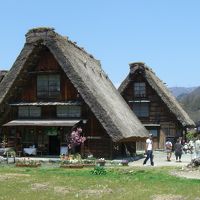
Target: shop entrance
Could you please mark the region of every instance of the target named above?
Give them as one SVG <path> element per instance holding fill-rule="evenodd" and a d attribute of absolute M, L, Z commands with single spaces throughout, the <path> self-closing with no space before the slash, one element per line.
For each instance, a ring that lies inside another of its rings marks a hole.
<path fill-rule="evenodd" d="M 57 135 L 55 136 L 49 136 L 49 155 L 59 155 L 60 153 L 60 140 Z"/>

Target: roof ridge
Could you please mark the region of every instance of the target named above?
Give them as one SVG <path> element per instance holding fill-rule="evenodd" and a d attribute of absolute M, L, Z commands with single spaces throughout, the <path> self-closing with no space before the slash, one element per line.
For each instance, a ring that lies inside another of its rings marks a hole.
<path fill-rule="evenodd" d="M 35 27 L 37 28 L 33 28 L 28 31 L 25 35 L 26 36 L 26 40 L 28 43 L 32 41 L 33 37 L 59 37 L 63 39 L 67 42 L 68 42 L 81 51 L 91 58 L 100 63 L 101 62 L 97 59 L 91 54 L 87 52 L 84 48 L 85 47 L 81 47 L 77 45 L 77 42 L 70 40 L 68 36 L 64 36 L 59 34 L 55 31 L 55 28 L 51 27 Z"/>

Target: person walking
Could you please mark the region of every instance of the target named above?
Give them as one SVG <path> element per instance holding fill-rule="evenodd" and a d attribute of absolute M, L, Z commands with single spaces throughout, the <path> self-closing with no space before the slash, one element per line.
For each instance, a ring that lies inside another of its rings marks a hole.
<path fill-rule="evenodd" d="M 171 161 L 172 151 L 172 143 L 171 140 L 170 142 L 168 138 L 165 145 L 167 156 L 167 161 Z"/>
<path fill-rule="evenodd" d="M 146 141 L 145 152 L 147 156 L 144 161 L 143 164 L 144 166 L 146 164 L 149 159 L 150 159 L 150 162 L 152 166 L 154 166 L 153 157 L 153 139 L 152 141 L 153 137 L 152 134 L 149 134 L 149 137 Z"/>
<path fill-rule="evenodd" d="M 183 151 L 183 145 L 182 145 L 180 140 L 178 138 L 177 141 L 174 146 L 174 149 L 176 158 L 176 162 L 179 162 L 177 161 L 181 162 L 181 159 Z"/>
<path fill-rule="evenodd" d="M 196 158 L 200 158 L 200 134 L 198 134 L 197 139 L 194 144 L 195 154 L 196 154 Z"/>

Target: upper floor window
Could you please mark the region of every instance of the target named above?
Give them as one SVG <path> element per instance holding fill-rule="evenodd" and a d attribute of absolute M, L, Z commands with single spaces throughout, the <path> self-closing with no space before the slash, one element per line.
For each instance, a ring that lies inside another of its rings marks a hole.
<path fill-rule="evenodd" d="M 133 105 L 133 110 L 136 115 L 136 116 L 141 117 L 149 117 L 149 103 L 143 102 L 135 102 Z"/>
<path fill-rule="evenodd" d="M 45 97 L 53 98 L 58 97 L 60 94 L 60 75 L 38 75 L 37 78 L 37 96 L 40 98 L 47 98 Z"/>
<path fill-rule="evenodd" d="M 57 117 L 62 118 L 76 118 L 81 116 L 81 107 L 79 106 L 73 106 L 69 105 L 71 106 L 57 106 Z"/>
<path fill-rule="evenodd" d="M 19 106 L 18 111 L 18 117 L 21 118 L 40 118 L 41 116 L 41 107 L 33 106 Z"/>
<path fill-rule="evenodd" d="M 137 82 L 135 83 L 134 84 L 134 96 L 137 97 L 146 97 L 146 86 L 145 82 Z"/>
<path fill-rule="evenodd" d="M 158 137 L 158 130 L 156 129 L 151 129 L 150 128 L 149 133 L 153 135 L 153 137 Z"/>

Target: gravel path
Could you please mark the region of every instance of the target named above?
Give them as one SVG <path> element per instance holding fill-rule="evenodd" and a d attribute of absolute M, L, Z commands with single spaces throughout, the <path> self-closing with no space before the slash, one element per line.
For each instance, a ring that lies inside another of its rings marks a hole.
<path fill-rule="evenodd" d="M 176 162 L 174 153 L 172 156 L 171 162 L 168 162 L 166 158 L 166 153 L 162 151 L 154 151 L 154 160 L 155 166 L 153 167 L 171 166 L 173 166 L 182 167 L 178 169 L 171 171 L 171 174 L 175 176 L 191 179 L 200 179 L 200 168 L 188 168 L 187 165 L 192 161 L 190 160 L 194 158 L 194 155 L 188 154 L 183 154 L 182 157 L 182 162 Z M 143 167 L 143 164 L 144 159 L 140 159 L 140 160 L 129 163 L 130 166 L 138 166 Z M 150 165 L 150 161 L 148 161 L 146 165 L 144 167 L 150 167 L 154 168 Z M 174 199 L 176 199 L 175 197 Z"/>
<path fill-rule="evenodd" d="M 174 153 L 173 152 L 171 162 L 168 162 L 166 158 L 167 158 L 166 153 L 163 151 L 154 151 L 154 163 L 155 167 L 168 166 L 187 166 L 191 161 L 191 160 L 194 156 L 195 155 L 187 154 L 183 154 L 182 157 L 182 162 L 176 162 Z M 143 166 L 143 163 L 144 159 L 140 159 L 140 160 L 129 163 L 130 166 Z M 150 163 L 150 162 L 148 159 L 146 166 L 146 167 L 151 166 Z M 139 152 L 137 153 L 141 153 L 143 152 Z"/>

